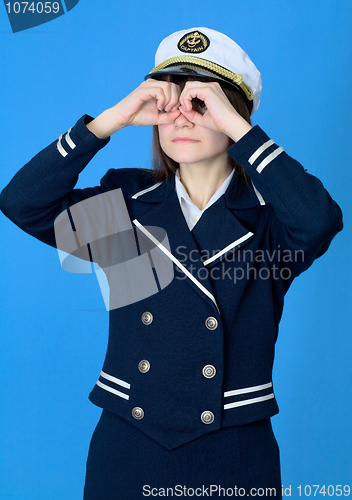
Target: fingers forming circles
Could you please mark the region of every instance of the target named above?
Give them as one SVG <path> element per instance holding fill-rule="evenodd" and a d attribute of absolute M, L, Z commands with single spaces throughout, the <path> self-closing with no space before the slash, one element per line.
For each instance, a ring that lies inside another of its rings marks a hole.
<path fill-rule="evenodd" d="M 170 101 L 166 104 L 165 109 L 167 111 L 178 109 L 180 103 L 179 100 L 181 92 L 180 86 L 173 83 L 170 83 Z"/>
<path fill-rule="evenodd" d="M 168 99 L 166 90 L 161 88 L 155 87 L 157 88 L 151 89 L 154 91 L 150 94 L 153 96 L 154 96 L 157 102 L 157 107 L 159 111 L 163 111 L 165 104 L 167 100 Z"/>
<path fill-rule="evenodd" d="M 183 108 L 187 111 L 192 111 L 192 99 L 197 98 L 207 104 L 207 100 L 211 95 L 215 95 L 222 96 L 223 92 L 219 83 L 217 82 L 207 82 L 191 81 L 187 81 L 183 90 L 180 97 L 180 102 Z"/>
<path fill-rule="evenodd" d="M 238 121 L 240 116 L 231 104 L 218 82 L 187 81 L 182 91 L 180 86 L 172 82 L 161 81 L 152 79 L 148 79 L 141 84 L 130 94 L 112 108 L 111 113 L 117 129 L 132 125 L 141 126 L 149 126 L 175 122 L 182 115 L 190 122 L 209 129 L 226 133 L 234 118 Z"/>
<path fill-rule="evenodd" d="M 168 123 L 173 121 L 180 115 L 179 106 L 180 87 L 174 83 L 149 79 L 141 84 L 130 94 L 116 105 L 113 109 L 116 115 L 115 120 L 119 127 L 127 126 L 131 125 L 144 126 L 156 125 L 160 123 Z"/>
<path fill-rule="evenodd" d="M 142 83 L 140 87 L 143 88 L 149 89 L 150 93 L 149 95 L 157 100 L 157 107 L 159 111 L 165 110 L 168 111 L 178 108 L 179 104 L 180 89 L 179 85 L 169 82 L 162 81 L 151 79 L 149 79 Z"/>
<path fill-rule="evenodd" d="M 215 130 L 222 130 L 227 119 L 229 110 L 233 113 L 233 108 L 224 93 L 220 85 L 216 82 L 187 81 L 182 91 L 179 85 L 174 83 L 150 79 L 144 82 L 131 94 L 123 102 L 123 106 L 119 106 L 120 116 L 119 120 L 122 124 L 145 126 L 171 122 L 179 117 L 181 112 L 189 121 Z"/>

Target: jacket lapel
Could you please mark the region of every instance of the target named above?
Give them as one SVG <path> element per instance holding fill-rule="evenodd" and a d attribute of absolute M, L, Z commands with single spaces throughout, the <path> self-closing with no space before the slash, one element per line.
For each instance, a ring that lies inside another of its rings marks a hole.
<path fill-rule="evenodd" d="M 192 231 L 195 239 L 202 250 L 203 264 L 208 268 L 213 266 L 227 257 L 239 248 L 246 244 L 253 238 L 254 234 L 242 225 L 231 211 L 227 208 L 224 195 L 220 199 L 205 211 Z"/>
<path fill-rule="evenodd" d="M 264 200 L 251 182 L 247 183 L 239 179 L 236 171 L 224 195 L 222 196 L 212 205 L 205 211 L 193 230 L 193 235 L 202 251 L 203 262 L 205 267 L 209 268 L 217 264 L 231 254 L 251 241 L 254 237 L 254 233 L 243 225 L 236 217 L 236 211 L 252 208 L 257 208 L 261 205 L 265 205 Z"/>
<path fill-rule="evenodd" d="M 139 232 L 138 237 L 143 236 L 156 244 L 157 232 L 152 228 L 161 228 L 165 230 L 168 238 L 169 246 L 169 253 L 164 245 L 160 245 L 159 248 L 169 258 L 175 263 L 175 272 L 185 281 L 204 299 L 217 308 L 216 302 L 213 291 L 208 278 L 208 273 L 204 266 L 200 253 L 194 238 L 188 227 L 180 206 L 174 186 L 174 179 L 173 177 L 167 182 L 168 186 L 161 186 L 156 189 L 138 197 L 138 201 L 145 207 L 132 222 Z M 155 201 L 160 197 L 160 193 L 155 192 L 159 190 L 163 192 L 164 199 L 155 205 Z M 150 201 L 154 202 L 151 207 Z M 155 239 L 153 242 L 153 235 Z"/>
<path fill-rule="evenodd" d="M 168 181 L 142 191 L 131 196 L 132 199 L 138 199 L 139 203 L 138 215 L 133 223 L 147 238 L 151 239 L 149 227 L 161 227 L 166 231 L 170 247 L 171 256 L 164 252 L 174 263 L 179 274 L 188 277 L 184 280 L 191 286 L 206 300 L 210 301 L 217 307 L 213 291 L 208 276 L 208 269 L 218 263 L 232 253 L 252 240 L 254 234 L 240 223 L 234 214 L 237 209 L 243 209 L 255 207 L 265 203 L 252 184 L 246 185 L 238 181 L 236 172 L 225 194 L 204 213 L 191 232 L 189 229 L 181 209 L 175 189 L 175 179 L 173 175 Z"/>

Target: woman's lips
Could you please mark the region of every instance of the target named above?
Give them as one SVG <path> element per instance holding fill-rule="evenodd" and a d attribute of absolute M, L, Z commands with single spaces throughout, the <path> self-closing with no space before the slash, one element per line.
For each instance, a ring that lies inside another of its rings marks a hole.
<path fill-rule="evenodd" d="M 177 137 L 173 139 L 172 142 L 181 143 L 196 143 L 201 141 L 197 140 L 187 137 Z"/>

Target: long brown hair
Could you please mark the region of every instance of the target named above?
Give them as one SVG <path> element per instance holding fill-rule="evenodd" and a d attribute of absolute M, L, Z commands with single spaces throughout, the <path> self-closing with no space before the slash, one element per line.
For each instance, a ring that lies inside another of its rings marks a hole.
<path fill-rule="evenodd" d="M 177 169 L 179 168 L 179 164 L 165 154 L 160 145 L 158 126 L 153 126 L 152 153 L 152 160 L 154 171 L 155 180 L 158 182 L 162 182 L 168 179 L 171 174 L 175 174 Z M 241 92 L 234 88 L 222 86 L 224 92 L 231 104 L 242 117 L 251 125 L 250 113 L 246 104 L 245 99 Z M 165 80 L 180 85 L 182 91 L 187 80 L 198 81 L 211 81 L 211 78 L 173 75 L 169 74 L 162 78 Z M 249 181 L 249 177 L 244 168 L 229 156 L 229 162 L 231 167 L 237 171 L 238 179 L 248 183 Z M 235 142 L 230 138 L 230 146 Z"/>

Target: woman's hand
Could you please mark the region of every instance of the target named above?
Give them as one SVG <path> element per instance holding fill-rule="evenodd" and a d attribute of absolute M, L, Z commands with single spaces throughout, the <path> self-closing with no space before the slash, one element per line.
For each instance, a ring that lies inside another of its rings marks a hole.
<path fill-rule="evenodd" d="M 100 138 L 106 138 L 122 128 L 132 125 L 141 126 L 149 126 L 176 123 L 181 114 L 194 124 L 225 133 L 236 142 L 251 129 L 250 125 L 239 115 L 228 100 L 221 87 L 217 82 L 209 82 L 187 81 L 181 94 L 179 85 L 169 82 L 148 79 L 138 87 L 130 94 L 114 106 L 108 109 L 87 125 L 88 129 Z"/>
<path fill-rule="evenodd" d="M 209 82 L 187 81 L 180 97 L 180 112 L 191 122 L 197 125 L 217 131 L 225 133 L 236 142 L 252 128 L 250 124 L 235 110 L 224 93 L 219 83 L 215 82 Z"/>
<path fill-rule="evenodd" d="M 87 125 L 87 128 L 99 138 L 106 138 L 122 128 L 132 125 L 141 126 L 148 126 L 172 123 L 180 116 L 179 105 L 180 91 L 180 87 L 173 83 L 148 79 L 139 86 L 130 94 L 114 106 L 108 109 Z"/>

